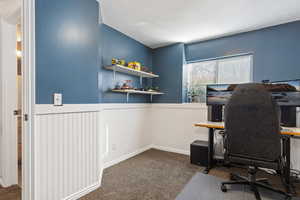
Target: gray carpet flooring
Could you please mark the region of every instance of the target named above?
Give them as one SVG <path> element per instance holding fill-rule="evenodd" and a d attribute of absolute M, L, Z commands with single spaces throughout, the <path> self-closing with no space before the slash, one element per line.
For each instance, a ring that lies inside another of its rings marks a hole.
<path fill-rule="evenodd" d="M 230 200 L 250 200 L 252 196 L 248 194 L 235 189 L 236 193 L 230 190 L 227 194 L 232 194 L 231 198 L 220 197 L 222 194 L 219 187 L 216 183 L 222 180 L 228 180 L 230 171 L 245 175 L 248 171 L 235 168 L 230 168 L 230 169 L 222 167 L 211 169 L 210 176 L 204 177 L 203 178 L 202 182 L 198 183 L 198 177 L 195 181 L 194 175 L 201 176 L 197 173 L 202 172 L 203 168 L 191 164 L 188 156 L 167 152 L 152 149 L 104 170 L 102 183 L 102 187 L 91 193 L 81 198 L 81 200 L 175 200 L 177 196 L 177 200 Z M 269 176 L 259 173 L 257 177 L 264 177 L 271 178 L 271 184 L 277 187 L 282 187 L 278 177 Z M 186 197 L 187 193 L 193 194 L 197 194 L 201 192 L 208 195 L 203 198 L 194 199 L 190 196 Z M 216 177 L 215 179 L 206 181 L 207 177 Z M 191 180 L 192 182 L 192 188 L 188 187 Z M 300 188 L 298 184 L 296 188 Z M 208 197 L 212 194 L 211 198 Z"/>
<path fill-rule="evenodd" d="M 171 153 L 155 150 L 149 150 L 114 166 L 104 170 L 102 187 L 88 195 L 82 198 L 82 200 L 139 200 L 174 200 L 179 193 L 193 176 L 197 172 L 201 171 L 201 168 L 190 164 L 187 156 Z"/>
<path fill-rule="evenodd" d="M 0 200 L 21 200 L 21 188 L 18 186 L 14 186 L 7 188 L 2 188 L 0 185 Z"/>
<path fill-rule="evenodd" d="M 203 177 L 197 173 L 204 169 L 190 164 L 188 156 L 156 150 L 152 149 L 109 168 L 104 170 L 102 187 L 95 191 L 81 198 L 81 200 L 175 200 L 177 196 L 177 200 L 194 200 L 192 195 L 197 195 L 197 192 L 204 192 L 201 194 L 209 194 L 210 191 L 214 191 L 202 200 L 210 200 L 208 196 L 215 197 L 215 200 L 223 200 L 227 198 L 219 197 L 220 193 L 219 186 L 215 186 L 216 182 L 228 179 L 230 172 L 235 172 L 246 175 L 247 171 L 233 168 L 228 169 L 223 167 L 215 168 L 209 172 L 214 181 L 205 179 L 208 177 Z M 19 187 L 3 188 L 0 187 L 0 200 L 16 200 L 21 198 L 21 191 Z M 252 198 L 251 194 L 245 193 L 241 194 L 242 189 L 236 188 L 228 193 L 233 195 L 230 200 L 250 200 L 246 197 Z M 264 174 L 258 174 L 262 177 L 267 177 L 271 179 L 271 183 L 277 187 L 282 186 L 278 178 Z M 297 193 L 300 194 L 300 184 L 296 184 Z M 244 195 L 245 199 L 235 195 Z M 199 176 L 204 180 L 200 181 Z M 187 198 L 183 195 L 190 195 Z"/>
<path fill-rule="evenodd" d="M 254 200 L 256 199 L 254 195 L 250 190 L 248 186 L 236 185 L 228 186 L 228 191 L 224 194 L 220 189 L 220 183 L 225 180 L 211 175 L 206 175 L 201 173 L 197 173 L 189 182 L 185 187 L 181 193 L 177 196 L 176 200 Z M 283 200 L 286 198 L 283 196 L 263 189 L 259 189 L 260 195 L 261 193 L 262 200 Z"/>

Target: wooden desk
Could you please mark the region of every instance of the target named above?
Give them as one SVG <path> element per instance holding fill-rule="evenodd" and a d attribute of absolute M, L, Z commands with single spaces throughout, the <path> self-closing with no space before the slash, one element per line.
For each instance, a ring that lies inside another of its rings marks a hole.
<path fill-rule="evenodd" d="M 292 185 L 291 184 L 290 179 L 290 151 L 291 153 L 290 146 L 290 138 L 293 137 L 300 137 L 300 128 L 292 127 L 282 127 L 281 132 L 281 134 L 285 137 L 282 137 L 283 150 L 283 154 L 286 158 L 287 166 L 285 170 L 285 180 L 288 186 Z M 195 127 L 202 127 L 207 128 L 209 129 L 209 133 L 208 142 L 209 143 L 208 148 L 208 165 L 206 169 L 205 168 L 205 173 L 208 173 L 211 168 L 213 167 L 214 161 L 213 155 L 214 153 L 214 134 L 215 130 L 221 130 L 225 128 L 224 122 L 211 122 L 205 121 L 207 122 L 202 122 L 194 124 Z M 286 189 L 290 190 L 290 186 Z"/>
<path fill-rule="evenodd" d="M 212 129 L 224 129 L 224 122 L 202 122 L 194 124 L 195 127 L 214 128 Z M 300 128 L 292 127 L 282 127 L 281 134 L 283 135 L 300 136 Z"/>

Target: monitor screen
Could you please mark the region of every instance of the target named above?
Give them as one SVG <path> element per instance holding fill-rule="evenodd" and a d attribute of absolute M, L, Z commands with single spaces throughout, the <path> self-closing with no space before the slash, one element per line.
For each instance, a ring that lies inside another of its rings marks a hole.
<path fill-rule="evenodd" d="M 238 84 L 213 84 L 211 85 L 207 85 L 206 98 L 207 105 L 225 105 L 231 96 L 233 91 L 237 85 Z"/>
<path fill-rule="evenodd" d="M 300 80 L 292 80 L 290 81 L 281 81 L 269 83 L 264 84 L 266 88 L 270 91 L 272 96 L 277 102 L 280 106 L 300 106 Z M 210 85 L 207 85 L 207 94 L 206 99 L 207 105 L 225 105 L 231 96 L 233 91 L 237 85 L 238 84 L 214 84 Z"/>
<path fill-rule="evenodd" d="M 272 96 L 277 102 L 280 106 L 300 106 L 300 80 L 290 80 L 292 81 L 287 81 L 273 82 L 269 84 L 265 84 L 266 88 L 271 92 Z"/>

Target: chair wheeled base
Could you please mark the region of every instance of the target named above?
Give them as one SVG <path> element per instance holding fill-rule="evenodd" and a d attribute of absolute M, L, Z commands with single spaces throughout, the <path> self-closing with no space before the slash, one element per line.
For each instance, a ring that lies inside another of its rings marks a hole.
<path fill-rule="evenodd" d="M 249 177 L 248 178 L 246 177 L 234 174 L 231 174 L 231 175 L 230 179 L 234 181 L 222 182 L 221 187 L 222 192 L 227 192 L 227 188 L 226 185 L 249 185 L 255 196 L 257 200 L 261 200 L 261 197 L 258 188 L 263 188 L 285 196 L 285 199 L 287 200 L 291 200 L 292 198 L 293 197 L 289 194 L 285 192 L 278 189 L 272 188 L 267 179 L 256 179 L 256 175 L 257 169 L 255 168 L 249 168 L 248 173 Z"/>

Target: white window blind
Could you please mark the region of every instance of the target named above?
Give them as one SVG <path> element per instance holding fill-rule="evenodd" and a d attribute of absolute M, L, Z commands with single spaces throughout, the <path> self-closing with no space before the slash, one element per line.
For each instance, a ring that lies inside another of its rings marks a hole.
<path fill-rule="evenodd" d="M 246 83 L 251 82 L 252 76 L 252 72 L 251 74 L 252 69 L 251 64 L 252 66 L 252 56 L 239 56 L 241 57 L 237 57 L 219 60 L 218 63 L 217 83 L 222 84 L 244 83 Z"/>

